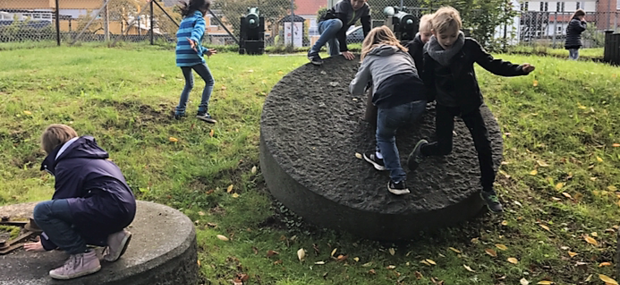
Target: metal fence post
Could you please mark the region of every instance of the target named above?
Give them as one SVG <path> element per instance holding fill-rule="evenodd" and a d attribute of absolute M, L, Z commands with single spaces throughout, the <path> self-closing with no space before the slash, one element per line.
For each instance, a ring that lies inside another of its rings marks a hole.
<path fill-rule="evenodd" d="M 110 40 L 109 18 L 109 12 L 108 5 L 105 5 L 104 12 L 103 11 L 104 21 L 104 34 L 105 40 L 106 42 Z M 108 2 L 110 0 L 105 0 L 105 2 Z"/>
<path fill-rule="evenodd" d="M 291 48 L 294 48 L 294 24 L 295 20 L 294 11 L 294 0 L 291 0 L 291 36 Z"/>
<path fill-rule="evenodd" d="M 558 11 L 554 12 L 554 21 L 553 26 L 552 45 L 555 50 L 556 46 L 556 42 L 557 26 L 557 12 Z"/>
<path fill-rule="evenodd" d="M 55 0 L 55 6 L 56 27 L 56 31 L 57 45 L 59 46 L 61 45 L 60 32 L 60 23 L 59 4 L 59 0 Z"/>
<path fill-rule="evenodd" d="M 154 3 L 153 5 L 154 0 L 151 0 L 150 3 L 150 44 L 153 45 L 154 45 Z"/>

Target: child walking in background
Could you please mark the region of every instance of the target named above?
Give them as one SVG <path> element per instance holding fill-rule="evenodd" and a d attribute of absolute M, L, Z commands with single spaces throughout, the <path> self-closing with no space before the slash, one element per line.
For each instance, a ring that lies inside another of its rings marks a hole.
<path fill-rule="evenodd" d="M 133 221 L 136 211 L 136 200 L 119 168 L 108 159 L 108 153 L 99 147 L 92 136 L 78 136 L 74 129 L 65 125 L 55 124 L 50 126 L 43 132 L 41 145 L 48 155 L 43 162 L 40 170 L 45 170 L 55 176 L 55 191 L 51 201 L 44 201 L 35 206 L 33 214 L 35 222 L 43 231 L 38 242 L 24 244 L 26 251 L 44 251 L 58 248 L 67 252 L 70 256 L 63 266 L 50 271 L 49 275 L 55 279 L 70 279 L 94 273 L 100 270 L 100 262 L 94 250 L 90 249 L 86 245 L 108 246 L 104 253 L 104 260 L 111 262 L 118 260 L 125 251 L 131 238 L 131 233 L 124 229 Z"/>
<path fill-rule="evenodd" d="M 183 2 L 180 7 L 183 18 L 177 33 L 176 60 L 177 66 L 181 68 L 185 81 L 185 86 L 181 94 L 180 100 L 175 112 L 175 119 L 179 119 L 186 116 L 186 107 L 189 95 L 194 85 L 194 81 L 192 69 L 205 81 L 205 85 L 197 114 L 197 118 L 208 123 L 217 123 L 208 112 L 208 106 L 214 84 L 213 78 L 203 56 L 211 57 L 210 56 L 217 53 L 217 50 L 203 47 L 201 43 L 205 33 L 205 28 L 206 24 L 204 18 L 210 6 L 209 0 L 190 0 L 188 4 Z"/>
<path fill-rule="evenodd" d="M 346 33 L 349 27 L 354 24 L 358 19 L 361 21 L 364 37 L 366 37 L 371 27 L 370 7 L 366 4 L 367 0 L 340 0 L 321 18 L 318 25 L 320 34 L 320 37 L 308 52 L 308 57 L 311 63 L 315 65 L 321 65 L 323 62 L 319 55 L 320 50 L 327 42 L 329 45 L 329 56 L 335 56 L 341 53 L 346 59 L 350 60 L 354 59 L 354 55 L 348 51 L 346 40 Z"/>
<path fill-rule="evenodd" d="M 372 29 L 363 42 L 361 55 L 362 63 L 355 77 L 350 84 L 349 90 L 354 95 L 363 95 L 367 85 L 372 81 L 373 91 L 372 103 L 377 107 L 377 127 L 376 131 L 377 151 L 373 153 L 364 153 L 363 158 L 378 170 L 390 170 L 390 180 L 387 186 L 389 192 L 396 195 L 401 195 L 411 193 L 406 185 L 406 174 L 400 165 L 400 159 L 395 139 L 396 130 L 400 127 L 413 122 L 424 112 L 426 105 L 426 94 L 424 86 L 418 75 L 412 59 L 407 52 L 407 48 L 403 47 L 390 29 L 386 25 Z"/>
<path fill-rule="evenodd" d="M 423 56 L 424 46 L 430 39 L 432 35 L 431 26 L 431 21 L 434 14 L 427 14 L 420 17 L 419 30 L 415 37 L 412 41 L 408 42 L 406 46 L 410 55 L 413 59 L 416 67 L 422 79 L 424 77 L 420 74 L 424 72 L 423 65 Z"/>
<path fill-rule="evenodd" d="M 566 34 L 565 49 L 569 50 L 569 58 L 576 61 L 579 57 L 579 50 L 582 46 L 581 37 L 581 33 L 585 31 L 587 26 L 585 18 L 585 11 L 579 8 L 572 16 L 570 21 L 567 27 Z"/>
<path fill-rule="evenodd" d="M 504 211 L 493 187 L 495 176 L 493 165 L 491 143 L 488 136 L 488 132 L 480 111 L 483 101 L 474 70 L 474 62 L 496 75 L 508 76 L 528 75 L 535 67 L 526 63 L 519 65 L 493 58 L 475 40 L 465 37 L 461 31 L 462 23 L 458 11 L 451 7 L 442 7 L 435 14 L 432 20 L 432 31 L 433 35 L 425 47 L 424 58 L 425 78 L 424 82 L 430 92 L 436 93 L 436 141 L 430 144 L 425 140 L 419 140 L 408 159 L 408 165 L 411 170 L 415 170 L 425 157 L 433 155 L 448 155 L 452 150 L 452 142 L 455 116 L 460 116 L 471 133 L 478 156 L 480 166 L 482 190 L 481 195 L 491 212 L 499 212 Z"/>

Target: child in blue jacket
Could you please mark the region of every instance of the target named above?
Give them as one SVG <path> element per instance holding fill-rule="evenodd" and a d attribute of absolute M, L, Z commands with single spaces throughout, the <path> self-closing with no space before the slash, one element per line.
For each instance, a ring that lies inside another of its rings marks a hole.
<path fill-rule="evenodd" d="M 109 154 L 97 145 L 94 138 L 89 136 L 78 137 L 77 133 L 69 126 L 59 124 L 49 125 L 42 135 L 42 147 L 48 155 L 42 163 L 41 170 L 45 170 L 55 176 L 55 191 L 51 200 L 42 202 L 35 206 L 33 214 L 35 222 L 43 231 L 38 242 L 25 244 L 24 248 L 28 251 L 43 251 L 59 248 L 71 255 L 64 265 L 48 272 L 53 279 L 71 279 L 97 272 L 101 268 L 99 260 L 94 250 L 90 249 L 87 245 L 107 246 L 103 259 L 110 262 L 117 261 L 125 251 L 131 238 L 131 233 L 124 229 L 133 221 L 136 211 L 136 202 L 133 194 L 118 166 L 108 159 Z"/>
<path fill-rule="evenodd" d="M 190 0 L 189 4 L 185 3 L 180 7 L 183 19 L 177 32 L 176 61 L 177 66 L 181 68 L 185 81 L 185 86 L 181 94 L 180 100 L 175 112 L 175 119 L 179 119 L 186 116 L 185 112 L 189 94 L 193 88 L 194 83 L 192 69 L 205 81 L 205 87 L 202 93 L 202 97 L 196 117 L 201 120 L 210 123 L 217 123 L 208 112 L 208 106 L 214 84 L 213 77 L 204 59 L 203 55 L 210 56 L 217 53 L 217 50 L 203 47 L 201 43 L 205 33 L 206 22 L 203 17 L 205 16 L 210 6 L 209 0 Z"/>

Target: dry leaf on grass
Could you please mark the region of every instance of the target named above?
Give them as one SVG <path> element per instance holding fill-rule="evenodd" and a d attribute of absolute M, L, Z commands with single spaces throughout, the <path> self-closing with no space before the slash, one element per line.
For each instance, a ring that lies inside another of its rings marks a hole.
<path fill-rule="evenodd" d="M 617 281 L 605 275 L 601 274 L 599 274 L 599 278 L 607 284 L 605 285 L 618 285 Z"/>
<path fill-rule="evenodd" d="M 508 249 L 507 246 L 506 246 L 503 244 L 495 244 L 495 246 L 499 249 L 504 251 Z"/>
<path fill-rule="evenodd" d="M 223 235 L 217 235 L 217 238 L 223 241 L 229 241 L 229 238 Z"/>
<path fill-rule="evenodd" d="M 463 266 L 466 270 L 472 272 L 476 272 L 472 269 L 467 265 L 463 264 Z"/>
<path fill-rule="evenodd" d="M 305 258 L 305 250 L 302 248 L 297 251 L 297 256 L 299 260 L 299 261 L 303 261 Z"/>
<path fill-rule="evenodd" d="M 489 255 L 493 257 L 497 257 L 497 254 L 495 250 L 491 249 L 485 249 L 485 252 Z"/>
<path fill-rule="evenodd" d="M 512 257 L 511 257 L 507 259 L 507 261 L 513 264 L 517 264 L 518 262 L 518 260 L 516 258 Z"/>
<path fill-rule="evenodd" d="M 584 240 L 588 243 L 594 245 L 594 246 L 598 246 L 598 242 L 593 238 L 589 236 L 585 236 Z"/>

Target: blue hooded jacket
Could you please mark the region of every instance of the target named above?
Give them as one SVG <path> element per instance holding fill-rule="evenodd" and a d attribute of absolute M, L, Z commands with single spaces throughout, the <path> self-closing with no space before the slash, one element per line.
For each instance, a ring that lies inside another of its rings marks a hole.
<path fill-rule="evenodd" d="M 95 139 L 89 136 L 84 136 L 73 139 L 58 147 L 48 155 L 42 163 L 41 170 L 46 170 L 55 176 L 55 190 L 52 199 L 67 199 L 72 215 L 75 228 L 88 244 L 103 246 L 107 245 L 107 236 L 112 233 L 117 232 L 128 226 L 133 221 L 136 211 L 136 202 L 133 194 L 118 166 L 108 159 L 108 153 L 97 145 Z M 56 245 L 43 233 L 40 238 L 43 246 L 46 250 L 56 249 Z"/>

